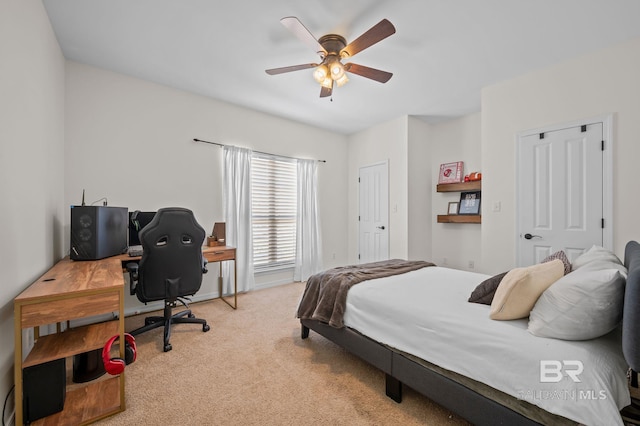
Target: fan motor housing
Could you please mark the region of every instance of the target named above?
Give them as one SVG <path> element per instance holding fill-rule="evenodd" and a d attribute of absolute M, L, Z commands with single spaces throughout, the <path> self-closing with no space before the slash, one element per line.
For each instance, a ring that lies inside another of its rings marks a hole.
<path fill-rule="evenodd" d="M 340 35 L 334 34 L 328 34 L 321 37 L 318 41 L 320 45 L 322 45 L 327 52 L 327 56 L 333 55 L 340 56 L 340 52 L 346 47 L 346 39 Z"/>

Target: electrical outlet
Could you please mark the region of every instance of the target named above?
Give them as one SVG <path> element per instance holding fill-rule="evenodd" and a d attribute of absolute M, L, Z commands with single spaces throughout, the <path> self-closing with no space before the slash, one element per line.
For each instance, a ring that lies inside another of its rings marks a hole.
<path fill-rule="evenodd" d="M 468 268 L 470 269 L 474 269 L 474 261 L 472 260 L 471 259 L 468 263 Z"/>

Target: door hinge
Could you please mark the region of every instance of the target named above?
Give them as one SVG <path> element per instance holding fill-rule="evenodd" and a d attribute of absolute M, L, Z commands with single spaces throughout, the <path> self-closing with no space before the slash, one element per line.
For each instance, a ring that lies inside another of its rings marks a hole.
<path fill-rule="evenodd" d="M 605 227 L 605 220 L 603 217 L 601 220 L 601 228 L 604 229 Z"/>
<path fill-rule="evenodd" d="M 358 254 L 358 258 L 360 261 L 360 254 Z"/>
<path fill-rule="evenodd" d="M 587 130 L 587 125 L 582 125 L 581 128 L 581 132 L 586 132 Z"/>
<path fill-rule="evenodd" d="M 361 219 L 361 216 L 358 216 L 358 221 L 362 220 Z"/>
<path fill-rule="evenodd" d="M 601 150 L 604 151 L 605 149 L 605 142 L 603 139 L 601 142 Z"/>
<path fill-rule="evenodd" d="M 361 181 L 360 177 L 359 179 L 358 177 L 358 183 L 362 182 Z"/>

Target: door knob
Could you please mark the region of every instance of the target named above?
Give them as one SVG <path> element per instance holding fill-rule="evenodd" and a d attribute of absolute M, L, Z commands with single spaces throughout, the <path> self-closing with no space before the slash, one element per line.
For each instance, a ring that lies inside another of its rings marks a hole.
<path fill-rule="evenodd" d="M 385 226 L 379 226 L 376 228 L 383 230 L 385 229 Z"/>
<path fill-rule="evenodd" d="M 525 239 L 529 240 L 533 238 L 542 238 L 542 236 L 537 235 L 533 235 L 529 233 L 526 233 L 524 236 Z"/>

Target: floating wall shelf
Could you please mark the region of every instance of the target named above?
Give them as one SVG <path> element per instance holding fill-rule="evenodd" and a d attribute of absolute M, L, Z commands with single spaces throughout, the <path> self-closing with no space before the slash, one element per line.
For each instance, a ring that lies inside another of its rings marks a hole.
<path fill-rule="evenodd" d="M 472 181 L 466 182 L 444 184 L 437 184 L 437 192 L 453 192 L 476 191 L 481 190 L 481 181 Z M 481 215 L 437 215 L 437 223 L 474 223 L 478 224 L 481 223 Z"/>

